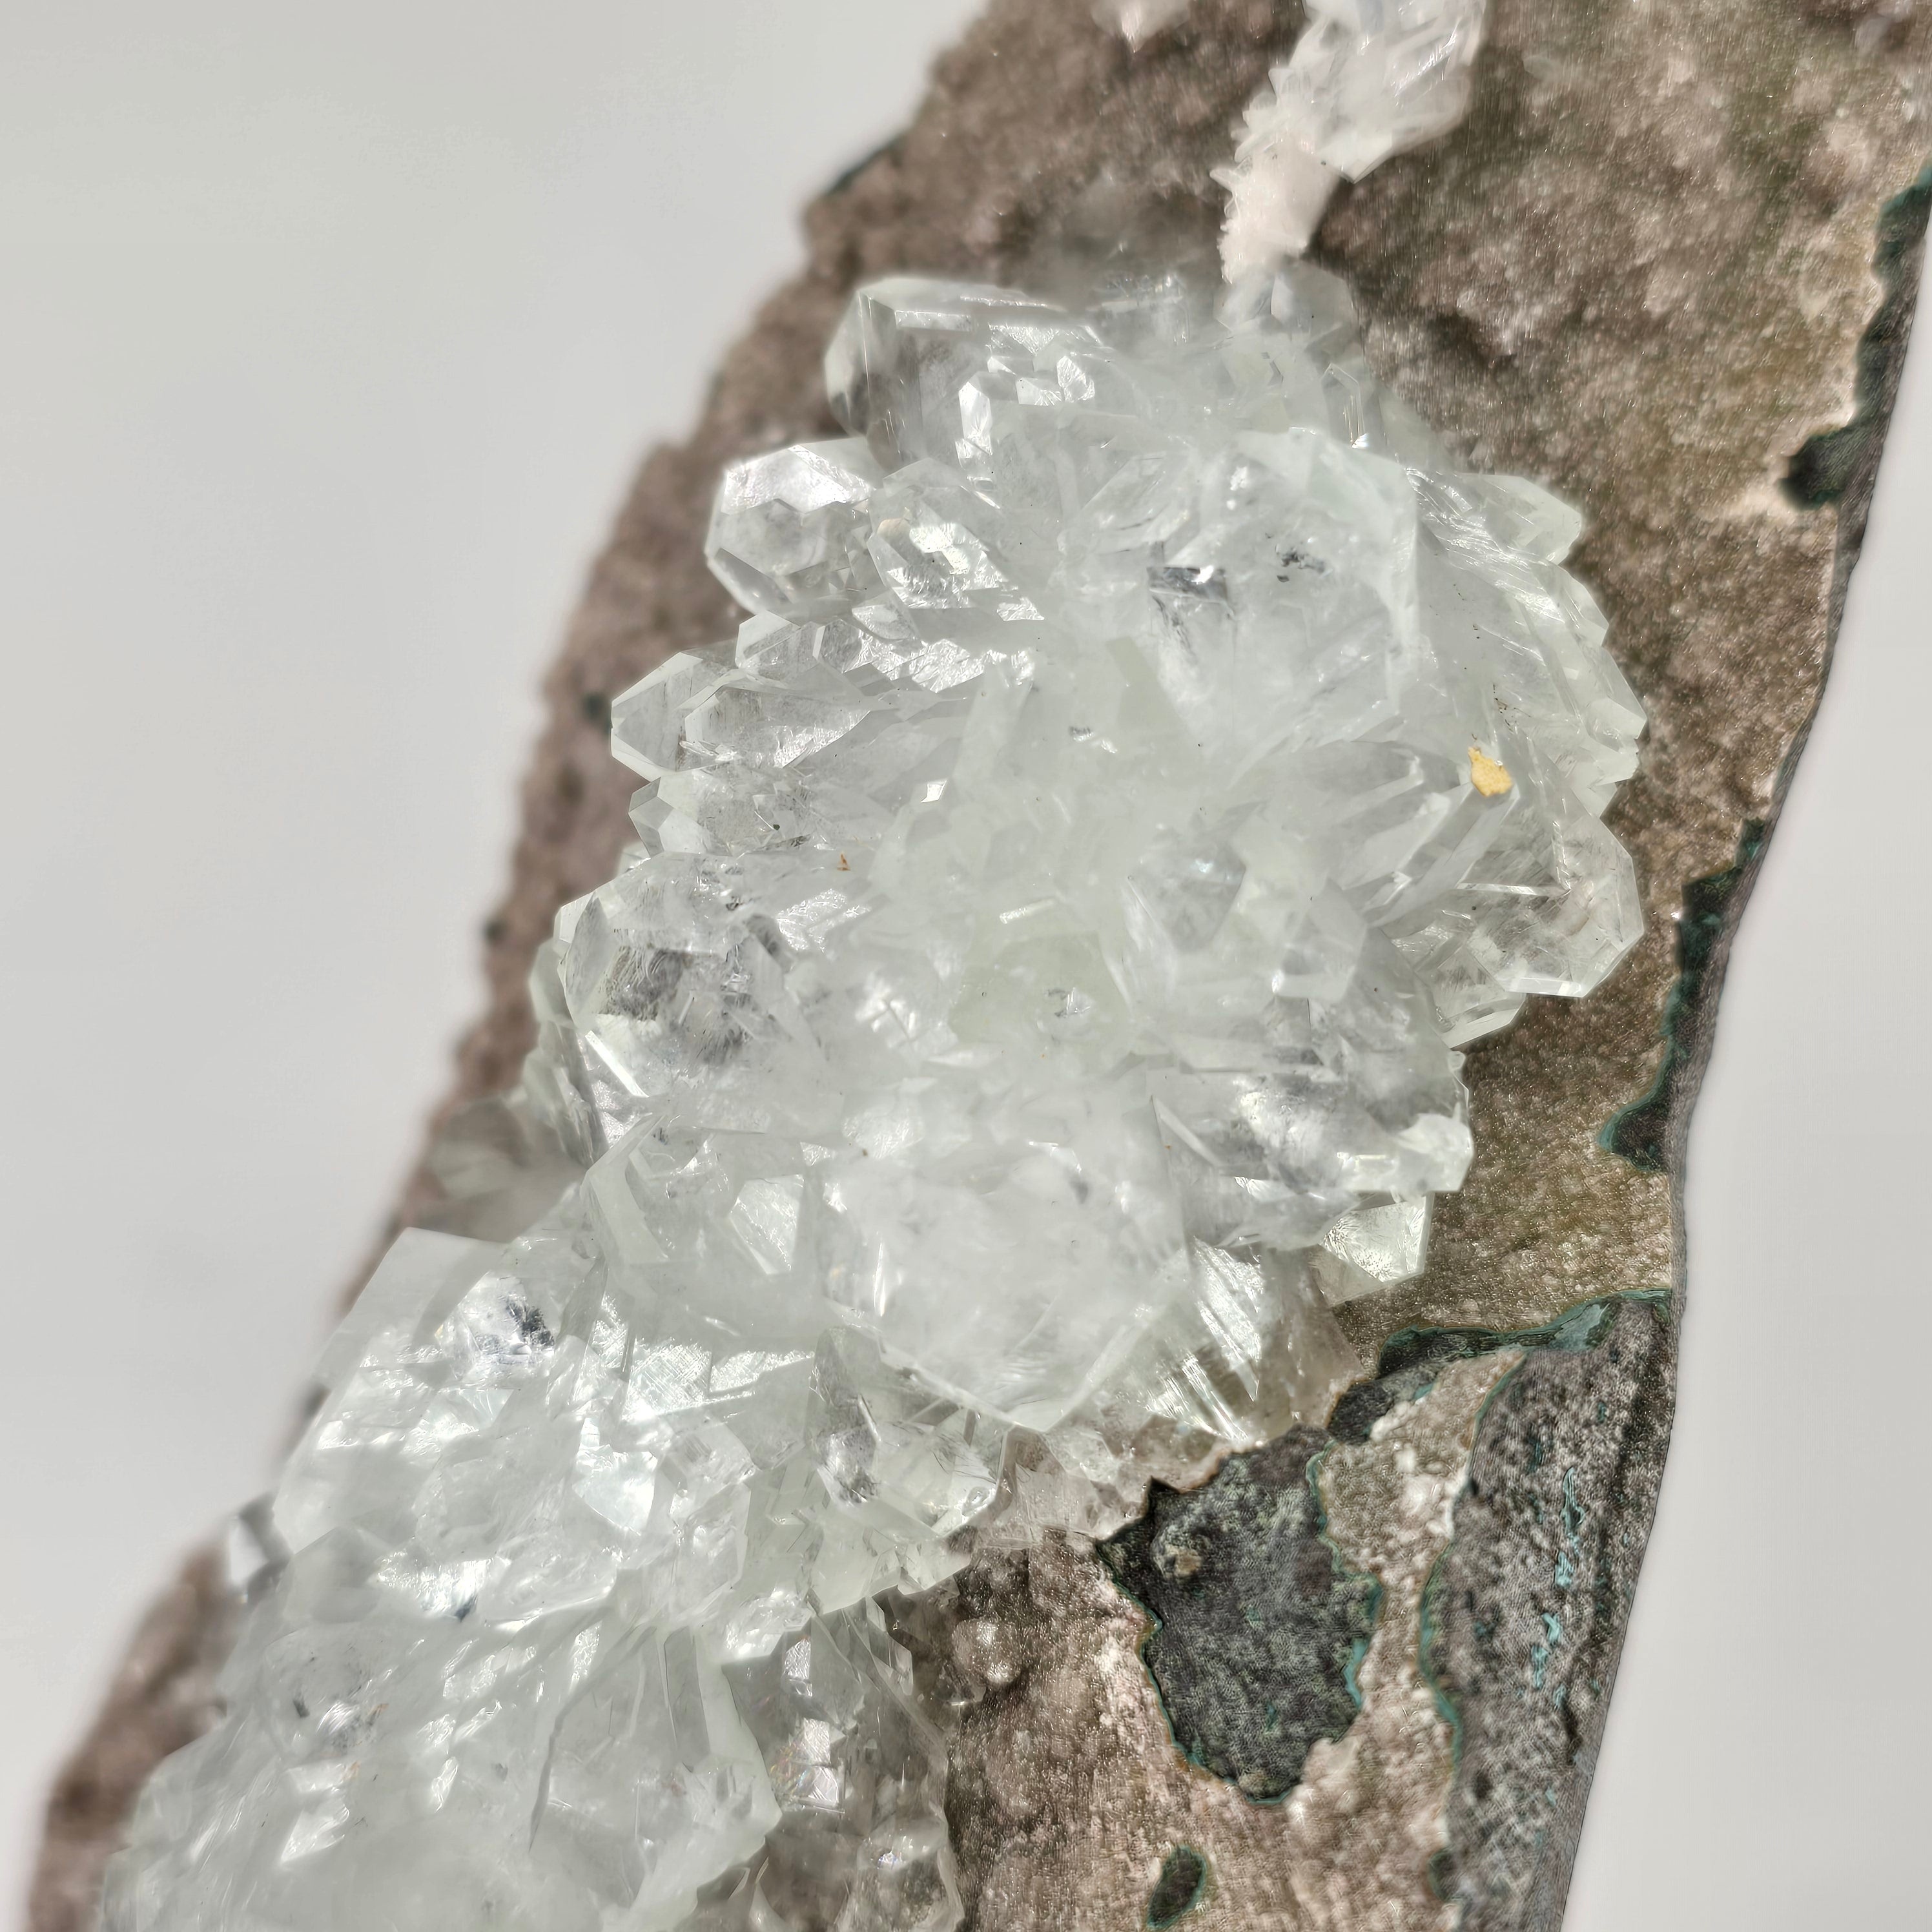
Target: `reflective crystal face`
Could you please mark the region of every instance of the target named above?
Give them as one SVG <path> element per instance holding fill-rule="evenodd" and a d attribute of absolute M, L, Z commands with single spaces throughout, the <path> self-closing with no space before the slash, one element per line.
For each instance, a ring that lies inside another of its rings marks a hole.
<path fill-rule="evenodd" d="M 1420 1271 L 1433 1193 L 1458 1185 L 1471 1154 L 1456 1050 L 1538 993 L 1587 992 L 1636 936 L 1630 867 L 1598 816 L 1632 766 L 1640 712 L 1602 646 L 1602 619 L 1560 564 L 1577 520 L 1533 484 L 1462 474 L 1367 374 L 1338 284 L 1304 270 L 1239 290 L 1212 318 L 1168 284 L 1122 290 L 1086 319 L 1006 291 L 899 280 L 860 292 L 827 358 L 846 439 L 751 458 L 725 477 L 710 542 L 718 574 L 754 610 L 734 643 L 663 664 L 614 707 L 616 754 L 640 775 L 635 844 L 615 879 L 563 912 L 532 980 L 539 1039 L 516 1096 L 462 1125 L 438 1158 L 524 1230 L 506 1241 L 404 1234 L 323 1357 L 324 1398 L 274 1498 L 219 1730 L 171 1760 L 152 1786 L 108 1893 L 112 1932 L 332 1932 L 346 1926 L 948 1932 L 959 1914 L 944 1826 L 944 1756 L 871 1598 L 942 1579 L 979 1538 L 1107 1531 L 1136 1506 L 1136 1445 L 1155 1434 L 1198 1455 L 1318 1409 L 1348 1365 L 1326 1307 Z"/>

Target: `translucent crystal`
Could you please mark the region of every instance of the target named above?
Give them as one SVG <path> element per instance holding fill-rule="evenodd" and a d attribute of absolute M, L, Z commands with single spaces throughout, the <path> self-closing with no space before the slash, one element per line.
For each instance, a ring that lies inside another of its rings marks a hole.
<path fill-rule="evenodd" d="M 862 601 L 878 586 L 860 540 L 852 542 L 853 531 L 866 523 L 865 506 L 880 477 L 865 444 L 856 439 L 841 442 L 798 446 L 732 466 L 716 500 L 707 551 L 714 571 L 741 602 L 795 618 L 833 611 Z"/>
<path fill-rule="evenodd" d="M 982 1543 L 1109 1531 L 1139 1506 L 1150 1440 L 1197 1460 L 1321 1413 L 1355 1367 L 1328 1307 L 1420 1271 L 1433 1194 L 1459 1184 L 1471 1154 L 1456 1046 L 1507 1019 L 1528 994 L 1587 991 L 1636 937 L 1630 867 L 1599 816 L 1632 764 L 1642 714 L 1604 649 L 1601 616 L 1560 565 L 1577 520 L 1532 483 L 1465 476 L 1367 371 L 1339 284 L 1305 268 L 1238 288 L 1214 316 L 1175 284 L 1118 288 L 1085 318 L 1012 292 L 899 279 L 861 291 L 828 356 L 828 386 L 850 438 L 752 458 L 727 474 L 710 531 L 718 574 L 754 610 L 732 644 L 672 658 L 614 704 L 613 746 L 643 780 L 623 868 L 562 914 L 531 980 L 537 1040 L 518 1093 L 464 1118 L 439 1152 L 453 1231 L 404 1234 L 322 1355 L 320 1405 L 274 1494 L 232 1542 L 250 1606 L 224 1681 L 227 1718 L 154 1780 L 107 1892 L 111 1932 L 335 1932 L 351 1925 L 700 1932 L 951 1932 L 961 1913 L 944 1827 L 945 1756 L 874 1600 L 937 1586 Z"/>
<path fill-rule="evenodd" d="M 732 1673 L 740 1702 L 762 1752 L 781 1814 L 750 1874 L 776 1923 L 833 1924 L 838 1932 L 948 1932 L 960 1917 L 944 1814 L 946 1756 L 943 1738 L 917 1706 L 909 1664 L 874 1609 L 817 1618 L 782 1639 L 768 1656 L 735 1666 Z"/>
<path fill-rule="evenodd" d="M 1397 1195 L 1382 1203 L 1366 1204 L 1342 1217 L 1330 1227 L 1313 1260 L 1316 1277 L 1331 1306 L 1420 1275 L 1424 1270 L 1432 1196 Z"/>
<path fill-rule="evenodd" d="M 1216 173 L 1231 191 L 1222 253 L 1230 278 L 1271 266 L 1282 255 L 1298 255 L 1307 247 L 1333 187 L 1341 177 L 1358 182 L 1386 158 L 1445 133 L 1462 118 L 1468 104 L 1486 0 L 1308 0 L 1306 25 L 1287 62 L 1270 71 L 1270 84 L 1250 106 L 1233 165 Z"/>

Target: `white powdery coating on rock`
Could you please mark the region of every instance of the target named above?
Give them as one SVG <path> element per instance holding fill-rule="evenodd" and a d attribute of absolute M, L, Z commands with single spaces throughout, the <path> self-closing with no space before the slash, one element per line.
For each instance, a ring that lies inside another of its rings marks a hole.
<path fill-rule="evenodd" d="M 1230 193 L 1221 248 L 1226 272 L 1231 282 L 1306 250 L 1338 179 L 1360 180 L 1387 158 L 1449 131 L 1466 112 L 1485 13 L 1485 0 L 1308 0 L 1306 25 L 1288 62 L 1270 72 L 1270 83 L 1248 107 L 1233 164 L 1214 173 Z"/>
<path fill-rule="evenodd" d="M 944 1821 L 945 1756 L 871 1598 L 938 1580 L 982 1537 L 1111 1529 L 1135 1504 L 1131 1448 L 1150 1427 L 1198 1446 L 1255 1440 L 1292 1384 L 1323 1390 L 1322 1307 L 1419 1271 L 1432 1193 L 1459 1184 L 1470 1154 L 1456 1046 L 1507 1020 L 1528 992 L 1585 992 L 1636 935 L 1631 869 L 1598 816 L 1632 766 L 1640 718 L 1588 597 L 1559 567 L 1578 519 L 1533 484 L 1463 475 L 1368 376 L 1340 284 L 1304 269 L 1240 287 L 1214 320 L 1169 284 L 1123 290 L 1086 320 L 1008 291 L 898 280 L 860 292 L 827 358 L 844 439 L 741 463 L 721 489 L 710 547 L 719 576 L 757 610 L 731 646 L 668 662 L 614 707 L 617 752 L 646 778 L 619 876 L 563 913 L 533 976 L 540 1040 L 503 1120 L 535 1132 L 576 1179 L 526 1233 L 504 1245 L 412 1232 L 387 1257 L 320 1365 L 326 1396 L 276 1492 L 219 1730 L 169 1762 L 150 1786 L 107 1893 L 110 1932 L 335 1932 L 342 1927 L 947 1932 L 959 1916 Z"/>

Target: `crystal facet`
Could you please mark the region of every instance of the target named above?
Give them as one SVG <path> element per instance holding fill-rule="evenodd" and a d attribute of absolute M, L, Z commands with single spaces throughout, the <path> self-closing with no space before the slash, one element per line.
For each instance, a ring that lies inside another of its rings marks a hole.
<path fill-rule="evenodd" d="M 1115 289 L 1090 318 L 1006 290 L 899 279 L 860 291 L 828 356 L 828 386 L 849 438 L 750 458 L 726 476 L 709 543 L 717 573 L 754 610 L 732 645 L 664 663 L 614 706 L 615 750 L 644 779 L 622 868 L 561 914 L 532 978 L 538 1036 L 518 1094 L 463 1124 L 440 1156 L 494 1237 L 403 1235 L 322 1356 L 323 1399 L 272 1501 L 235 1540 L 251 1604 L 223 1682 L 228 1717 L 156 1777 L 108 1887 L 111 1932 L 329 1932 L 344 1926 L 950 1932 L 960 1916 L 944 1823 L 945 1754 L 873 1599 L 939 1582 L 982 1542 L 1111 1530 L 1139 1505 L 1148 1442 L 1196 1458 L 1316 1413 L 1350 1370 L 1327 1306 L 1420 1271 L 1432 1194 L 1459 1184 L 1471 1154 L 1456 1046 L 1506 1021 L 1528 994 L 1586 992 L 1636 937 L 1631 868 L 1598 816 L 1632 766 L 1642 714 L 1606 653 L 1596 607 L 1560 566 L 1577 520 L 1534 484 L 1465 475 L 1367 372 L 1339 284 L 1300 268 L 1238 287 L 1212 316 L 1172 284 Z"/>

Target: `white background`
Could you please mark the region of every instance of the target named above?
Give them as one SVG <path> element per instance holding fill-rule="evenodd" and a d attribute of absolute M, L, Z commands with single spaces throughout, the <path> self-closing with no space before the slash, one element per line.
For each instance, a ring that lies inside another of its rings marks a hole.
<path fill-rule="evenodd" d="M 0 1924 L 23 1892 L 44 1783 L 88 1717 L 135 1616 L 182 1551 L 271 1474 L 328 1308 L 378 1225 L 478 992 L 476 930 L 501 882 L 538 678 L 638 454 L 689 423 L 717 350 L 800 256 L 794 212 L 808 194 L 900 123 L 974 0 L 573 1 L 539 9 L 497 0 L 349 0 L 308 10 L 226 0 L 12 8 L 0 27 Z M 1799 1931 L 1907 1910 L 1932 1700 L 1915 1652 L 1927 1582 L 1921 1379 L 1932 1333 L 1916 1240 L 1928 1150 L 1924 754 L 1918 721 L 1932 713 L 1920 534 L 1932 499 L 1932 356 L 1910 382 L 1830 698 L 1743 935 L 1692 1155 L 1690 1309 L 1678 1433 L 1578 1874 L 1572 1932 Z"/>

